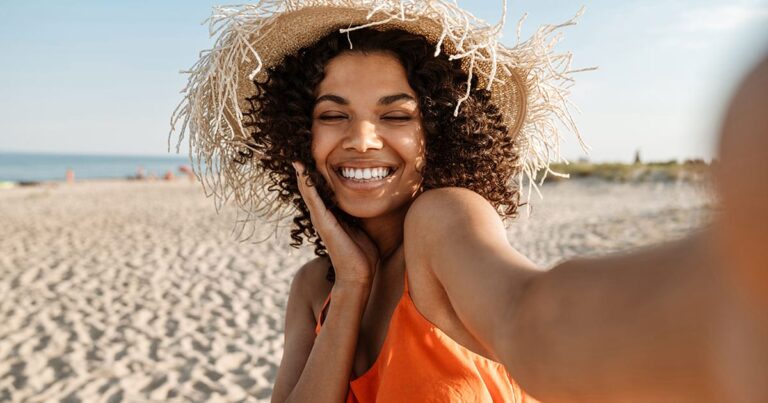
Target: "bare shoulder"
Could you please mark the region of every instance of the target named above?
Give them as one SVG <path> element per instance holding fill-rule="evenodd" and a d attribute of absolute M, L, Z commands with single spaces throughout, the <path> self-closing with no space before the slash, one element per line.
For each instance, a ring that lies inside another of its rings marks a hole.
<path fill-rule="evenodd" d="M 434 235 L 434 231 L 442 231 L 457 225 L 484 224 L 493 223 L 504 227 L 501 219 L 495 209 L 483 196 L 469 189 L 456 187 L 446 187 L 448 188 L 431 189 L 419 195 L 409 208 L 405 221 L 406 231 L 428 232 Z"/>
<path fill-rule="evenodd" d="M 332 283 L 327 281 L 326 277 L 330 263 L 328 257 L 317 257 L 307 262 L 298 269 L 292 281 L 291 288 L 291 297 L 302 300 L 312 307 L 313 317 L 316 317 L 320 310 L 325 299 L 330 292 L 332 287 Z"/>
<path fill-rule="evenodd" d="M 450 213 L 457 218 L 461 218 L 474 213 L 485 213 L 490 212 L 495 214 L 495 210 L 488 201 L 479 194 L 469 189 L 456 187 L 441 188 L 428 190 L 419 195 L 410 207 L 407 217 L 417 217 L 426 216 L 429 218 L 439 217 L 446 213 Z"/>
<path fill-rule="evenodd" d="M 474 335 L 469 322 L 462 320 L 459 310 L 476 315 L 480 314 L 465 307 L 466 302 L 474 298 L 467 293 L 475 288 L 466 286 L 482 277 L 472 274 L 476 265 L 486 265 L 510 248 L 501 218 L 491 204 L 478 193 L 464 188 L 440 188 L 426 191 L 416 198 L 407 212 L 404 229 L 404 250 L 410 295 L 415 306 L 424 317 L 456 342 L 473 352 L 487 358 L 494 359 L 494 354 L 483 345 Z"/>
<path fill-rule="evenodd" d="M 424 247 L 436 240 L 436 235 L 441 242 L 459 241 L 468 235 L 489 236 L 499 237 L 506 240 L 506 232 L 500 217 L 494 208 L 483 196 L 469 189 L 456 187 L 450 187 L 429 190 L 419 195 L 409 208 L 405 221 L 405 233 L 413 249 L 425 251 Z"/>

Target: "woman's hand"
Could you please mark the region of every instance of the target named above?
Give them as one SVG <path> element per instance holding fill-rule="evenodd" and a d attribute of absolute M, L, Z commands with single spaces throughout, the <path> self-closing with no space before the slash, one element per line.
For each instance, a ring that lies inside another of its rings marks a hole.
<path fill-rule="evenodd" d="M 304 164 L 294 161 L 293 165 L 297 173 L 297 180 L 300 193 L 309 210 L 312 223 L 326 247 L 335 271 L 335 284 L 340 285 L 349 285 L 370 287 L 379 261 L 379 252 L 376 246 L 368 236 L 362 230 L 349 227 L 337 220 L 331 211 L 326 208 L 314 185 L 310 186 L 306 183 L 308 178 Z"/>

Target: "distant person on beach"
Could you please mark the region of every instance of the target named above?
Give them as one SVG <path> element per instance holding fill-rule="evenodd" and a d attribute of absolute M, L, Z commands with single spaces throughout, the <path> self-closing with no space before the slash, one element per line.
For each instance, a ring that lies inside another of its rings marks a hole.
<path fill-rule="evenodd" d="M 188 178 L 190 182 L 194 182 L 196 179 L 194 172 L 190 166 L 186 165 L 182 165 L 178 167 L 178 171 L 183 174 Z"/>
<path fill-rule="evenodd" d="M 140 180 L 142 180 L 146 178 L 146 172 L 143 166 L 139 166 L 136 171 L 135 179 Z"/>
<path fill-rule="evenodd" d="M 71 184 L 75 182 L 75 174 L 73 169 L 69 168 L 67 168 L 67 169 L 65 172 L 65 177 L 66 183 Z"/>
<path fill-rule="evenodd" d="M 195 155 L 214 175 L 206 185 L 220 200 L 234 199 L 242 210 L 273 220 L 293 215 L 292 246 L 311 241 L 318 257 L 299 268 L 291 287 L 286 314 L 284 354 L 271 397 L 273 402 L 474 401 L 625 401 L 768 402 L 768 272 L 767 182 L 754 177 L 768 171 L 768 60 L 762 62 L 737 92 L 723 129 L 721 162 L 716 176 L 724 210 L 711 225 L 685 239 L 624 255 L 566 261 L 545 272 L 516 250 L 507 239 L 503 219 L 517 217 L 523 183 L 554 160 L 555 122 L 562 118 L 569 128 L 566 83 L 570 83 L 570 55 L 553 54 L 550 44 L 558 26 L 546 26 L 533 38 L 509 49 L 496 41 L 499 26 L 486 26 L 450 1 L 409 2 L 291 2 L 279 7 L 246 6 L 218 10 L 219 42 L 193 69 L 184 103 L 174 121 L 182 120 Z"/>

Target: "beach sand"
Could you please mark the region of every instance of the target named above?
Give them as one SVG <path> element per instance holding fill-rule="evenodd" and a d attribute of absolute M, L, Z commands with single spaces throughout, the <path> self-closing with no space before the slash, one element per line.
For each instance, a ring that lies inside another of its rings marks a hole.
<path fill-rule="evenodd" d="M 228 210 L 217 216 L 212 201 L 205 198 L 198 184 L 183 181 L 167 182 L 109 181 L 50 185 L 0 190 L 0 401 L 128 402 L 167 401 L 268 401 L 283 347 L 283 313 L 292 275 L 301 264 L 312 257 L 311 248 L 291 249 L 287 236 L 257 244 L 232 241 L 233 213 Z M 543 201 L 534 198 L 532 216 L 510 223 L 509 242 L 537 263 L 547 267 L 568 256 L 604 254 L 680 237 L 710 221 L 715 205 L 706 185 L 685 183 L 614 184 L 590 179 L 545 185 Z"/>

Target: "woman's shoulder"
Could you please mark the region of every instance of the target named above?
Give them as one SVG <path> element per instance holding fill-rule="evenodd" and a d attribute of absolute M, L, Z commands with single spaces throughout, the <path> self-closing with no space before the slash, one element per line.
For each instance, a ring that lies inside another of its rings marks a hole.
<path fill-rule="evenodd" d="M 411 219 L 428 218 L 450 214 L 450 215 L 443 218 L 450 219 L 461 219 L 476 213 L 491 212 L 498 215 L 490 202 L 481 195 L 474 191 L 466 188 L 458 187 L 446 187 L 442 188 L 431 189 L 424 192 L 417 197 L 409 208 L 406 220 Z"/>
<path fill-rule="evenodd" d="M 332 288 L 332 283 L 327 280 L 326 276 L 331 263 L 329 257 L 316 257 L 303 264 L 297 271 L 292 281 L 291 290 L 292 295 L 300 296 L 305 302 L 311 306 L 313 312 L 313 316 L 317 317 L 325 300 L 330 293 Z"/>
<path fill-rule="evenodd" d="M 488 201 L 479 194 L 466 188 L 451 187 L 428 190 L 419 195 L 409 208 L 406 218 L 404 241 L 404 248 L 410 297 L 417 311 L 432 325 L 446 335 L 451 341 L 472 352 L 487 359 L 493 359 L 493 355 L 472 333 L 464 322 L 459 318 L 445 285 L 438 277 L 435 268 L 440 266 L 439 259 L 435 259 L 435 255 L 447 251 L 455 252 L 464 249 L 456 242 L 464 237 L 464 230 L 470 230 L 468 223 L 479 215 L 492 214 L 499 221 L 498 215 Z"/>
<path fill-rule="evenodd" d="M 472 266 L 480 260 L 487 260 L 490 255 L 511 257 L 513 254 L 516 261 L 523 257 L 510 246 L 507 236 L 506 228 L 498 211 L 481 195 L 469 189 L 456 187 L 447 187 L 425 191 L 414 200 L 406 215 L 404 229 L 404 249 L 409 267 L 413 266 L 437 279 L 441 278 L 441 283 L 449 283 L 461 269 L 457 266 Z"/>
<path fill-rule="evenodd" d="M 411 241 L 420 239 L 427 240 L 434 238 L 434 235 L 461 228 L 466 228 L 480 222 L 486 222 L 490 221 L 498 224 L 502 223 L 501 217 L 491 203 L 481 195 L 469 189 L 458 187 L 445 187 L 425 191 L 416 198 L 409 208 L 405 220 L 405 228 L 406 236 L 410 235 Z"/>

